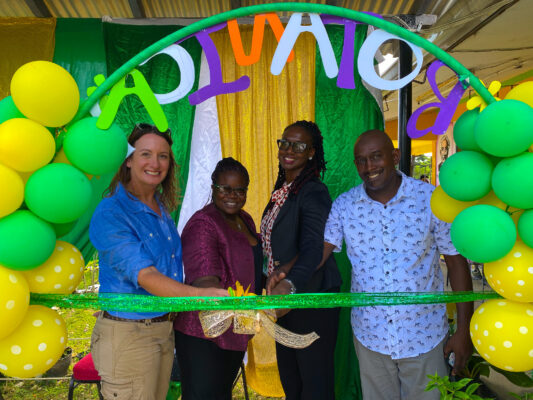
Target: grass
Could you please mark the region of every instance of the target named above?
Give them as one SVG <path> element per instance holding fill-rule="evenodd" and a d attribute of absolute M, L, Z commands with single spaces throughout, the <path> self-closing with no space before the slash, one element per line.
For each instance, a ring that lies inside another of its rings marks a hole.
<path fill-rule="evenodd" d="M 44 400 L 60 400 L 67 399 L 69 380 L 72 373 L 72 366 L 90 350 L 90 336 L 96 320 L 93 315 L 95 310 L 61 309 L 57 309 L 58 313 L 62 315 L 67 325 L 68 333 L 68 345 L 72 350 L 72 362 L 69 368 L 67 379 L 39 380 L 14 380 L 0 381 L 0 399 L 19 400 L 35 399 Z M 74 392 L 74 400 L 87 400 L 98 399 L 96 385 L 83 384 L 77 387 Z M 88 289 L 97 279 L 97 270 L 90 262 L 85 271 L 84 277 L 78 286 L 78 290 Z M 233 390 L 233 399 L 245 399 L 241 378 Z M 249 400 L 266 400 L 274 398 L 260 396 L 248 388 Z"/>

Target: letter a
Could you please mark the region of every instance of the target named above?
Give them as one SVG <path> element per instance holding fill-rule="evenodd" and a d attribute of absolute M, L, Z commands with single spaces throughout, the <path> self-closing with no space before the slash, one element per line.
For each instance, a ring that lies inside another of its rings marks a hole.
<path fill-rule="evenodd" d="M 130 73 L 126 75 L 112 87 L 111 91 L 96 125 L 100 129 L 108 129 L 111 125 L 115 117 L 123 98 L 132 94 L 137 95 L 157 127 L 162 133 L 168 129 L 168 122 L 163 111 L 154 94 L 143 75 L 140 71 L 133 69 Z M 134 87 L 126 87 L 126 79 L 129 74 L 132 78 L 134 83 Z"/>

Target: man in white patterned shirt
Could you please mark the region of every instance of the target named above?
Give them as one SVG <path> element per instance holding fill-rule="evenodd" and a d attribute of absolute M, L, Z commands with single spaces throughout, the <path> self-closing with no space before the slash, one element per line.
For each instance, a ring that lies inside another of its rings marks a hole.
<path fill-rule="evenodd" d="M 449 225 L 437 219 L 431 212 L 430 199 L 434 186 L 406 176 L 394 168 L 399 161 L 399 152 L 384 132 L 374 130 L 363 133 L 357 140 L 354 148 L 355 164 L 364 183 L 340 195 L 333 204 L 325 230 L 325 252 L 340 251 L 344 239 L 352 266 L 352 292 L 430 292 L 443 290 L 443 277 L 439 265 L 439 254 L 444 254 L 452 289 L 461 291 L 473 289 L 467 262 L 456 250 L 450 240 Z M 445 304 L 358 307 L 352 309 L 351 322 L 354 334 L 354 342 L 360 365 L 363 398 L 368 400 L 391 399 L 439 399 L 439 391 L 423 392 L 430 374 L 447 375 L 448 371 L 445 359 L 451 352 L 455 352 L 455 363 L 452 373 L 460 371 L 468 360 L 472 350 L 469 334 L 469 323 L 472 312 L 472 303 L 457 304 L 457 332 L 448 339 L 448 327 Z"/>

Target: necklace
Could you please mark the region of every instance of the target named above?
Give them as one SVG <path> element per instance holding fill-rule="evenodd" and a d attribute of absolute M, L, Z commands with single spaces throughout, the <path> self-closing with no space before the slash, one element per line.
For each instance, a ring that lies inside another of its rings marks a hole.
<path fill-rule="evenodd" d="M 225 219 L 230 226 L 236 226 L 237 230 L 239 231 L 243 231 L 243 228 L 239 220 L 241 219 L 237 216 L 234 220 L 230 219 L 225 215 L 223 214 L 224 219 Z"/>

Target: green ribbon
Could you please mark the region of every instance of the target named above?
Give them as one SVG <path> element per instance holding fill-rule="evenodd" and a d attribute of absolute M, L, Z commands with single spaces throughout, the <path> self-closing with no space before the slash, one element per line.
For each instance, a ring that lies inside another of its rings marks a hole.
<path fill-rule="evenodd" d="M 31 294 L 30 304 L 51 307 L 55 306 L 63 308 L 124 311 L 131 312 L 189 311 L 204 310 L 238 310 L 292 308 L 323 308 L 402 305 L 470 302 L 477 300 L 498 299 L 502 297 L 495 292 L 479 292 L 466 291 L 462 292 L 423 292 L 349 293 L 326 293 L 273 296 L 219 297 L 161 297 L 146 295 L 116 294 L 97 294 L 93 293 L 65 295 L 59 294 Z"/>

